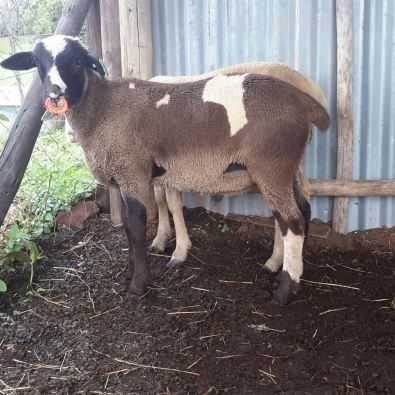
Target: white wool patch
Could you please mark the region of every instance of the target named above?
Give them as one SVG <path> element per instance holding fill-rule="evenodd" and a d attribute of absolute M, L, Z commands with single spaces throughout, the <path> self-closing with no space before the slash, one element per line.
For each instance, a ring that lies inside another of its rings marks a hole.
<path fill-rule="evenodd" d="M 132 82 L 130 82 L 129 85 L 129 89 L 135 89 L 135 84 Z"/>
<path fill-rule="evenodd" d="M 163 97 L 164 98 L 162 98 L 156 102 L 156 108 L 158 108 L 163 105 L 168 105 L 170 100 L 170 96 L 167 92 Z"/>
<path fill-rule="evenodd" d="M 48 78 L 50 83 L 54 85 L 56 85 L 61 89 L 62 93 L 64 93 L 66 88 L 66 84 L 65 83 L 61 77 L 57 68 L 54 64 L 49 71 L 48 74 Z"/>
<path fill-rule="evenodd" d="M 243 84 L 244 80 L 248 74 L 244 74 L 242 75 L 229 76 L 223 75 L 218 75 L 207 81 L 203 93 L 202 98 L 204 102 L 212 102 L 220 104 L 224 106 L 227 113 L 230 126 L 230 132 L 231 136 L 236 135 L 238 131 L 242 129 L 248 122 L 243 101 L 243 93 L 244 95 Z"/>
<path fill-rule="evenodd" d="M 52 56 L 55 59 L 58 54 L 62 52 L 65 48 L 67 44 L 67 39 L 72 40 L 79 41 L 78 38 L 70 36 L 62 35 L 53 35 L 41 40 L 41 41 L 45 48 Z"/>

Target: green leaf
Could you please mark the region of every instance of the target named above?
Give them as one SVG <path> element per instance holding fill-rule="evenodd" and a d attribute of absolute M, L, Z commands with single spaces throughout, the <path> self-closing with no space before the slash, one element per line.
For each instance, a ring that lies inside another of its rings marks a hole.
<path fill-rule="evenodd" d="M 0 293 L 4 293 L 7 292 L 7 285 L 4 281 L 0 279 Z"/>
<path fill-rule="evenodd" d="M 9 122 L 10 120 L 5 114 L 1 113 L 0 114 L 0 121 L 2 121 Z"/>

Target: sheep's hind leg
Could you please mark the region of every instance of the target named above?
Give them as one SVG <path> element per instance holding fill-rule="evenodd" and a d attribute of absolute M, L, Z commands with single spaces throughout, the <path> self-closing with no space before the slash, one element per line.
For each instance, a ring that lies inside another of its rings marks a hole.
<path fill-rule="evenodd" d="M 300 280 L 303 272 L 303 265 L 302 254 L 305 232 L 305 222 L 304 217 L 295 198 L 295 193 L 291 185 L 288 187 L 279 188 L 279 186 L 270 188 L 263 183 L 256 182 L 266 202 L 272 209 L 279 226 L 284 245 L 283 269 L 277 277 L 279 284 L 273 293 L 273 302 L 279 304 L 283 305 L 288 303 L 292 295 L 298 293 Z"/>
<path fill-rule="evenodd" d="M 149 281 L 149 273 L 147 263 L 147 257 L 145 244 L 146 240 L 146 234 L 147 212 L 146 208 L 132 193 L 126 193 L 122 191 L 123 207 L 122 213 L 123 217 L 123 221 L 129 245 L 129 272 L 132 276 L 129 286 L 129 293 L 138 295 L 142 295 L 145 291 Z"/>
<path fill-rule="evenodd" d="M 176 247 L 169 262 L 168 261 L 167 267 L 173 267 L 185 261 L 187 257 L 188 252 L 192 245 L 191 241 L 189 237 L 185 222 L 183 212 L 183 208 L 181 192 L 172 188 L 166 188 L 166 196 L 168 205 L 173 218 L 175 228 L 176 238 Z"/>
<path fill-rule="evenodd" d="M 161 186 L 154 186 L 154 190 L 155 200 L 158 207 L 158 224 L 157 233 L 150 247 L 151 250 L 156 250 L 162 252 L 165 250 L 168 241 L 171 235 L 171 230 L 169 216 L 168 208 L 166 199 L 165 188 Z"/>

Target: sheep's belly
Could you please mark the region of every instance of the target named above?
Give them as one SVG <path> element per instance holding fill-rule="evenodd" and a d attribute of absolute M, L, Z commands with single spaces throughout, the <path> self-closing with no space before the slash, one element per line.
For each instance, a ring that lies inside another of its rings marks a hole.
<path fill-rule="evenodd" d="M 197 170 L 190 174 L 191 173 L 184 174 L 180 171 L 176 172 L 168 171 L 162 176 L 154 179 L 154 183 L 169 187 L 175 188 L 181 191 L 189 191 L 214 194 L 228 194 L 239 193 L 253 189 L 254 185 L 247 171 L 244 170 L 221 173 L 215 177 L 202 171 Z"/>

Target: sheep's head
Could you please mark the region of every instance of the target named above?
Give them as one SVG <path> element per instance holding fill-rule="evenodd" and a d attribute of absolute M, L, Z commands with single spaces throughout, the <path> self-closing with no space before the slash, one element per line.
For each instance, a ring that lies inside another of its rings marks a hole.
<path fill-rule="evenodd" d="M 65 103 L 66 107 L 75 105 L 80 99 L 83 94 L 87 81 L 87 73 L 92 70 L 103 76 L 105 73 L 99 61 L 88 53 L 87 49 L 82 45 L 79 39 L 70 36 L 58 35 L 53 35 L 36 42 L 33 51 L 21 52 L 13 55 L 1 62 L 2 67 L 13 70 L 26 70 L 37 67 L 41 80 L 45 86 L 46 102 L 55 107 L 61 102 Z"/>

